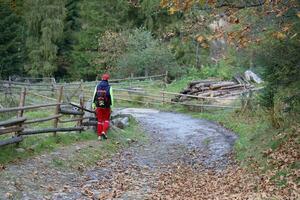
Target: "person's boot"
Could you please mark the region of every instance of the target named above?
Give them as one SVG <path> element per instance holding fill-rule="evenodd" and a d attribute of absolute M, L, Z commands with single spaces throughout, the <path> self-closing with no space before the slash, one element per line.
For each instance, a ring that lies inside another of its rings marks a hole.
<path fill-rule="evenodd" d="M 101 136 L 98 136 L 98 137 L 99 142 L 102 138 Z"/>
<path fill-rule="evenodd" d="M 101 135 L 104 140 L 108 139 L 107 138 L 106 134 L 103 132 L 102 131 L 102 135 Z"/>

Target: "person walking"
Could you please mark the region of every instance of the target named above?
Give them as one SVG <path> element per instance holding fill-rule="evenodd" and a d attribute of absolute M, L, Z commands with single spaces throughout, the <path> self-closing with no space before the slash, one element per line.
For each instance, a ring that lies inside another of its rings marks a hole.
<path fill-rule="evenodd" d="M 108 74 L 103 74 L 102 76 L 102 80 L 99 82 L 95 88 L 93 99 L 93 108 L 94 108 L 96 112 L 97 122 L 98 120 L 97 128 L 98 140 L 105 139 L 107 139 L 107 132 L 109 128 L 110 119 L 111 109 L 113 106 L 113 93 L 112 88 L 109 84 L 108 80 L 110 78 Z"/>

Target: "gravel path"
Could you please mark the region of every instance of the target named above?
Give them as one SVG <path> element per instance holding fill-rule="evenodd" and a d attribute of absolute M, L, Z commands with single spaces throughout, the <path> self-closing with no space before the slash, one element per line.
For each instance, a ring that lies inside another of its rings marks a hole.
<path fill-rule="evenodd" d="M 15 199 L 129 199 L 151 199 L 148 195 L 152 190 L 154 184 L 158 181 L 160 174 L 168 171 L 170 166 L 201 166 L 207 169 L 212 169 L 218 171 L 223 170 L 230 162 L 230 154 L 236 137 L 233 133 L 214 123 L 206 120 L 196 119 L 183 114 L 164 112 L 148 109 L 124 109 L 119 112 L 123 114 L 129 114 L 136 118 L 150 138 L 150 142 L 143 145 L 135 145 L 117 154 L 110 159 L 102 160 L 98 162 L 93 168 L 74 171 L 65 169 L 60 171 L 51 167 L 49 159 L 45 154 L 23 162 L 18 165 L 10 165 L 0 174 L 0 196 L 10 196 L 5 193 L 12 193 Z M 73 152 L 83 147 L 79 146 L 67 150 L 61 149 L 51 154 L 53 157 L 57 156 L 63 159 L 68 157 Z M 89 145 L 92 147 L 96 142 L 82 144 L 82 146 Z"/>

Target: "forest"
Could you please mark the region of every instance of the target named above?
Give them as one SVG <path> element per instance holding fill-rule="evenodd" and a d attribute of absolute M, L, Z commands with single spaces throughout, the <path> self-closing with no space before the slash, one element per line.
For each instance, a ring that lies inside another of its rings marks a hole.
<path fill-rule="evenodd" d="M 0 47 L 1 56 L 0 65 L 0 77 L 7 80 L 9 76 L 55 77 L 59 80 L 95 80 L 98 74 L 108 72 L 115 78 L 127 77 L 131 74 L 140 75 L 160 74 L 165 71 L 169 71 L 170 80 L 193 75 L 203 78 L 212 77 L 220 77 L 225 80 L 230 78 L 234 75 L 250 69 L 262 76 L 266 87 L 261 103 L 268 108 L 274 108 L 278 105 L 287 112 L 299 113 L 299 102 L 300 97 L 299 86 L 300 66 L 299 41 L 300 17 L 298 1 L 268 1 L 260 0 L 256 1 L 242 0 L 235 1 L 155 0 L 114 0 L 110 1 L 86 0 L 1 0 Z"/>
<path fill-rule="evenodd" d="M 0 0 L 0 148 L 0 195 L 8 199 L 115 199 L 253 199 L 299 199 L 300 95 L 300 0 Z M 94 93 L 94 88 L 103 73 L 111 75 L 109 82 L 114 90 L 115 108 L 109 106 L 109 115 L 113 109 L 110 125 L 108 140 L 100 140 L 94 132 L 100 127 L 91 99 Z M 238 81 L 249 71 L 262 79 L 258 82 Z"/>

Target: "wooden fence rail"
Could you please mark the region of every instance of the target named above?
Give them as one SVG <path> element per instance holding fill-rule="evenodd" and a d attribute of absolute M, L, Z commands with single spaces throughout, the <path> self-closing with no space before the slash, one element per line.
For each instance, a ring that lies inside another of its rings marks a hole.
<path fill-rule="evenodd" d="M 57 93 L 56 103 L 50 103 L 35 105 L 25 105 L 26 99 L 26 95 L 31 94 L 41 97 L 48 100 L 55 100 L 55 99 L 29 91 L 29 92 L 24 88 L 22 89 L 20 97 L 19 105 L 18 107 L 4 108 L 0 108 L 0 113 L 17 112 L 17 118 L 7 120 L 3 121 L 0 121 L 0 135 L 9 134 L 8 137 L 13 136 L 9 138 L 0 139 L 0 147 L 12 144 L 18 144 L 23 140 L 23 136 L 27 136 L 32 135 L 48 133 L 55 133 L 54 135 L 55 137 L 57 132 L 69 132 L 73 131 L 80 132 L 84 130 L 83 120 L 90 118 L 84 118 L 84 111 L 88 111 L 93 113 L 94 112 L 84 108 L 83 98 L 80 99 L 79 105 L 72 103 L 67 105 L 71 105 L 71 109 L 67 109 L 66 107 L 61 105 L 66 105 L 62 102 L 63 92 L 63 86 L 61 86 Z M 55 107 L 54 114 L 46 117 L 34 119 L 29 119 L 24 116 L 26 110 L 32 110 L 46 107 Z M 53 127 L 44 128 L 36 130 L 31 130 L 26 128 L 26 125 L 44 122 L 50 121 L 54 120 Z M 59 127 L 59 123 L 65 123 L 68 122 L 77 122 L 78 126 L 74 127 Z M 75 115 L 79 116 L 78 118 L 66 120 L 59 119 L 65 115 Z M 72 105 L 80 111 L 72 110 Z"/>
<path fill-rule="evenodd" d="M 0 109 L 0 113 L 11 112 L 15 111 L 19 111 L 30 110 L 38 108 L 48 107 L 60 105 L 60 104 L 55 103 L 51 103 L 49 104 L 34 105 L 30 106 L 22 106 L 18 107 L 6 108 Z"/>

